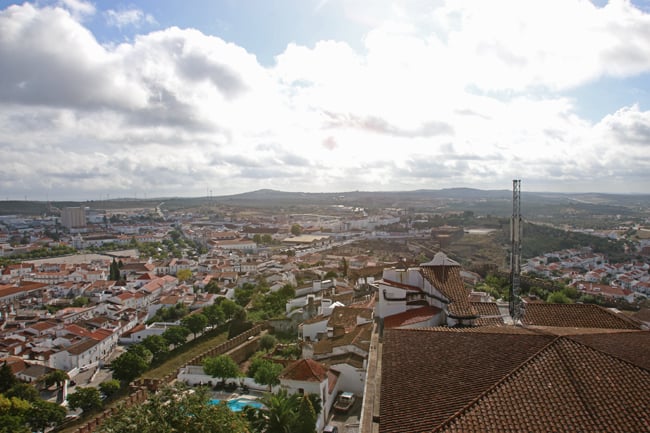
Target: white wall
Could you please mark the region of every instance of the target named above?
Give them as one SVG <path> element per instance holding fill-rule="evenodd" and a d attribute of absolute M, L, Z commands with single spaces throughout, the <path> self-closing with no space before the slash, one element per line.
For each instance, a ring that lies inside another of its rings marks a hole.
<path fill-rule="evenodd" d="M 357 397 L 363 395 L 365 384 L 366 370 L 365 368 L 359 369 L 347 364 L 337 364 L 331 366 L 331 369 L 338 371 L 340 374 L 337 384 L 337 388 L 342 391 L 350 392 L 354 393 Z"/>
<path fill-rule="evenodd" d="M 378 283 L 378 287 L 379 291 L 378 295 L 379 301 L 376 306 L 377 316 L 381 318 L 401 313 L 406 311 L 406 301 L 387 301 L 385 297 L 390 299 L 393 298 L 401 299 L 406 297 L 407 291 L 399 288 L 382 283 Z"/>
<path fill-rule="evenodd" d="M 313 323 L 304 323 L 302 327 L 303 327 L 303 340 L 308 338 L 312 341 L 317 341 L 317 333 L 327 333 L 327 326 L 328 318 L 323 318 L 323 320 Z"/>

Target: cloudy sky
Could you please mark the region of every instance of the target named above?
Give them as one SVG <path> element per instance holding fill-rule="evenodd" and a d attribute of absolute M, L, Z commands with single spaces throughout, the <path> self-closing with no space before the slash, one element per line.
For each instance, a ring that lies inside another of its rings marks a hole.
<path fill-rule="evenodd" d="M 0 0 L 0 200 L 25 198 L 34 200 L 223 195 L 268 188 L 289 191 L 323 192 L 432 189 L 455 187 L 509 189 L 514 178 L 521 178 L 523 191 L 650 193 L 650 0 L 589 1 L 585 0 L 494 1 L 476 0 L 139 0 L 130 2 L 69 0 L 17 3 Z"/>

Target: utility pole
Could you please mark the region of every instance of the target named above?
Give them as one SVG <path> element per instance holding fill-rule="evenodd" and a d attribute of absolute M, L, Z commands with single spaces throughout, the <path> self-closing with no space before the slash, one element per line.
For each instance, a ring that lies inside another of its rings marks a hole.
<path fill-rule="evenodd" d="M 509 312 L 512 319 L 515 324 L 520 320 L 522 315 L 521 306 L 521 300 L 519 296 L 520 290 L 521 256 L 522 221 L 520 204 L 521 192 L 521 180 L 513 180 L 513 211 L 511 221 L 511 259 L 510 263 L 511 279 L 511 286 L 509 296 Z"/>

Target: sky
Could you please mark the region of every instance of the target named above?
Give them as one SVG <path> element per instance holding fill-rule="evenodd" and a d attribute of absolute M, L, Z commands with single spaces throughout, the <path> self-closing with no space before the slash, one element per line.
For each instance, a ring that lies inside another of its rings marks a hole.
<path fill-rule="evenodd" d="M 262 189 L 303 192 L 388 191 L 453 188 L 511 189 L 513 179 L 522 179 L 521 191 L 650 193 L 650 0 L 529 0 L 290 0 L 158 0 L 118 1 L 46 0 L 20 3 L 0 0 L 0 200 L 99 200 L 124 197 L 221 196 Z"/>

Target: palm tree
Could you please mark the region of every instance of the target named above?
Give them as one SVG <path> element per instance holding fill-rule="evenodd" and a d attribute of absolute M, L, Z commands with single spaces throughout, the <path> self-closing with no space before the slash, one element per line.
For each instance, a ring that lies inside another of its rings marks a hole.
<path fill-rule="evenodd" d="M 300 403 L 299 394 L 288 395 L 286 390 L 282 389 L 275 394 L 267 394 L 261 401 L 264 406 L 263 413 L 266 426 L 265 432 L 270 433 L 291 433 L 298 420 Z"/>

